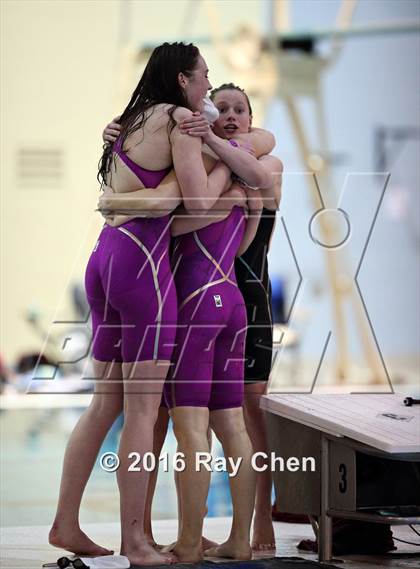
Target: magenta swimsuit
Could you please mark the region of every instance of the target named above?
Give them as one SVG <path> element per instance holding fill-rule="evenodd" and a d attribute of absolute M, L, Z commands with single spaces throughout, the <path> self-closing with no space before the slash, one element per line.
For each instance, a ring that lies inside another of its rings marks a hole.
<path fill-rule="evenodd" d="M 182 235 L 175 240 L 172 258 L 172 268 L 179 302 L 176 342 L 170 374 L 165 384 L 164 391 L 166 402 L 169 407 L 184 406 L 207 407 L 211 410 L 234 408 L 242 406 L 244 390 L 244 356 L 247 321 L 244 301 L 237 284 L 234 267 L 235 257 L 243 237 L 246 222 L 242 208 L 234 207 L 227 218 L 197 231 Z"/>
<path fill-rule="evenodd" d="M 155 360 L 171 360 L 177 317 L 176 293 L 170 266 L 169 254 L 170 234 L 170 215 L 159 218 L 137 218 L 115 228 L 105 224 L 88 262 L 85 278 L 86 293 L 91 309 L 93 331 L 92 354 L 96 360 L 108 362 L 112 361 L 129 362 Z M 157 171 L 146 170 L 132 161 L 122 149 L 119 140 L 114 145 L 113 150 L 136 175 L 145 187 L 157 187 L 172 167 Z"/>

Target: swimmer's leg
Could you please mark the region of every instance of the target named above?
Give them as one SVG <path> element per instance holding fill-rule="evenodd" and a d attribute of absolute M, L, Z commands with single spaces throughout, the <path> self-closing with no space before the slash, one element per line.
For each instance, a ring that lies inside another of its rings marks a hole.
<path fill-rule="evenodd" d="M 169 416 L 168 407 L 161 405 L 159 409 L 158 418 L 154 427 L 153 442 L 153 451 L 156 461 L 156 467 L 150 474 L 149 482 L 147 492 L 144 520 L 144 530 L 149 543 L 154 547 L 158 549 L 163 548 L 155 542 L 153 535 L 151 519 L 153 499 L 156 487 L 159 465 L 159 459 L 166 436 L 169 422 Z"/>
<path fill-rule="evenodd" d="M 252 559 L 252 551 L 250 545 L 250 531 L 255 499 L 256 476 L 252 466 L 252 445 L 246 429 L 242 407 L 244 388 L 244 349 L 245 331 L 246 319 L 243 307 L 238 304 L 227 327 L 217 338 L 214 357 L 213 386 L 212 394 L 209 405 L 210 411 L 210 425 L 222 445 L 226 459 L 231 458 L 236 464 L 240 460 L 240 467 L 236 475 L 229 477 L 233 509 L 233 515 L 231 531 L 228 540 L 220 546 L 206 550 L 205 556 L 226 557 L 241 560 Z"/>
<path fill-rule="evenodd" d="M 95 385 L 93 398 L 88 408 L 80 418 L 70 437 L 65 453 L 57 512 L 49 536 L 49 543 L 79 555 L 100 555 L 113 554 L 111 551 L 96 544 L 83 533 L 79 524 L 79 513 L 82 496 L 104 438 L 123 408 L 122 360 L 121 347 L 121 322 L 119 313 L 108 302 L 101 282 L 97 258 L 92 255 L 86 273 L 86 288 L 91 311 L 93 333 L 92 354 Z"/>
<path fill-rule="evenodd" d="M 121 362 L 104 362 L 93 360 L 94 375 L 96 379 L 94 395 L 90 405 L 80 418 L 70 437 L 65 453 L 57 512 L 51 529 L 49 533 L 49 544 L 72 552 L 77 555 L 96 556 L 112 554 L 113 552 L 94 543 L 81 529 L 79 523 L 79 513 L 82 496 L 104 438 L 114 422 L 123 410 L 122 371 Z"/>
<path fill-rule="evenodd" d="M 272 475 L 270 468 L 257 474 L 256 497 L 253 524 L 253 534 L 251 546 L 254 551 L 272 551 L 276 549 L 275 537 L 271 513 Z M 253 446 L 253 453 L 261 452 L 269 456 L 269 452 L 264 414 L 260 406 L 261 395 L 264 394 L 266 387 L 266 382 L 257 382 L 253 383 L 245 384 L 244 413 L 246 427 Z M 267 462 L 262 459 L 257 463 L 260 467 Z"/>
<path fill-rule="evenodd" d="M 255 499 L 255 473 L 252 468 L 251 462 L 252 456 L 252 445 L 246 430 L 242 407 L 210 411 L 210 418 L 211 426 L 222 445 L 226 459 L 230 458 L 235 462 L 242 460 L 237 474 L 229 478 L 233 508 L 233 515 L 231 531 L 228 540 L 222 545 L 205 550 L 205 556 L 231 558 L 241 560 L 252 559 L 252 551 L 250 545 L 250 531 Z"/>
<path fill-rule="evenodd" d="M 178 540 L 172 549 L 181 562 L 198 562 L 203 558 L 202 541 L 202 530 L 211 473 L 203 466 L 196 472 L 196 458 L 198 452 L 209 453 L 210 449 L 208 432 L 209 420 L 208 402 L 210 397 L 214 351 L 214 339 L 221 327 L 194 329 L 192 333 L 189 324 L 189 312 L 183 311 L 180 316 L 173 359 L 174 363 L 173 373 L 165 385 L 165 398 L 171 408 L 170 412 L 174 426 L 174 432 L 178 442 L 178 449 L 185 457 L 185 470 L 177 473 L 178 502 L 179 506 L 179 527 Z M 189 309 L 193 310 L 194 304 Z"/>
<path fill-rule="evenodd" d="M 153 451 L 153 433 L 159 410 L 164 382 L 171 362 L 160 360 L 125 362 L 123 366 L 124 384 L 124 425 L 121 435 L 119 450 L 120 466 L 117 472 L 117 478 L 120 494 L 121 534 L 122 535 L 121 554 L 127 556 L 132 565 L 155 565 L 171 563 L 175 558 L 170 555 L 163 555 L 157 552 L 149 542 L 144 529 L 145 510 L 150 473 L 143 468 L 139 471 L 133 470 L 133 464 L 136 456 L 144 457 L 145 453 Z"/>
<path fill-rule="evenodd" d="M 121 553 L 129 558 L 132 565 L 157 565 L 170 563 L 176 558 L 172 555 L 160 555 L 149 542 L 145 530 L 145 512 L 150 473 L 141 466 L 146 453 L 153 453 L 153 434 L 159 411 L 163 386 L 170 364 L 177 314 L 176 293 L 171 275 L 166 247 L 169 243 L 161 243 L 161 250 L 156 252 L 152 228 L 150 234 L 139 224 L 133 223 L 128 227 L 120 228 L 110 235 L 116 253 L 103 278 L 107 277 L 107 290 L 113 305 L 120 314 L 122 326 L 122 346 L 124 389 L 124 423 L 120 440 L 119 453 L 120 465 L 117 471 L 117 480 L 120 493 L 121 541 Z"/>
<path fill-rule="evenodd" d="M 179 518 L 178 533 L 178 540 L 180 536 L 180 532 L 182 525 L 182 513 L 183 509 L 180 503 L 179 496 L 180 498 L 179 473 L 175 471 L 175 482 L 177 490 L 178 500 L 178 514 Z M 202 538 L 201 547 L 203 552 L 210 547 L 214 547 L 218 545 L 217 543 L 209 539 L 203 535 Z M 207 437 L 209 448 L 210 453 L 212 449 L 212 432 L 209 426 L 207 433 Z M 205 509 L 204 517 L 206 517 L 208 510 L 207 505 Z"/>
<path fill-rule="evenodd" d="M 203 558 L 202 543 L 202 531 L 211 473 L 203 466 L 196 470 L 196 458 L 199 453 L 209 453 L 208 432 L 209 412 L 207 407 L 181 406 L 172 408 L 171 415 L 174 425 L 174 430 L 178 443 L 178 452 L 181 452 L 185 460 L 185 470 L 178 472 L 178 483 L 179 501 L 181 509 L 181 521 L 178 540 L 173 549 L 180 562 L 193 563 L 198 562 Z"/>
<path fill-rule="evenodd" d="M 180 488 L 179 473 L 175 470 L 174 476 L 177 494 L 178 508 L 178 530 L 177 541 L 173 542 L 168 545 L 165 545 L 161 550 L 164 552 L 169 552 L 173 551 L 181 535 L 183 508 L 181 502 L 181 495 Z M 201 541 L 201 546 L 202 552 L 211 547 L 214 547 L 218 545 L 217 543 L 209 539 L 203 535 Z M 212 442 L 212 433 L 209 427 L 207 431 L 207 436 L 209 447 L 209 452 L 211 452 Z M 207 514 L 208 510 L 207 505 L 204 514 L 204 518 Z"/>

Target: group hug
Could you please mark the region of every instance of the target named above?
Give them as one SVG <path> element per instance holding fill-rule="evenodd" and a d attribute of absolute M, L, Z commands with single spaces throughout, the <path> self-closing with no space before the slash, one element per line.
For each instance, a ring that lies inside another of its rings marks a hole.
<path fill-rule="evenodd" d="M 264 394 L 271 369 L 272 351 L 271 292 L 267 258 L 281 196 L 282 161 L 271 154 L 276 142 L 271 132 L 252 126 L 252 109 L 247 92 L 230 82 L 213 89 L 205 60 L 194 44 L 166 43 L 155 48 L 123 113 L 105 127 L 98 176 L 102 191 L 98 206 L 106 220 L 88 261 L 85 279 L 86 294 L 91 309 L 92 337 L 91 354 L 96 382 L 92 401 L 74 428 L 65 453 L 57 511 L 48 539 L 51 544 L 79 555 L 102 556 L 114 553 L 93 541 L 80 529 L 79 514 L 82 497 L 105 437 L 120 413 L 124 418 L 118 453 L 120 465 L 116 473 L 120 498 L 121 552 L 134 565 L 155 565 L 198 562 L 207 556 L 249 560 L 253 551 L 276 551 L 271 512 L 272 479 L 270 469 L 257 473 L 252 466 L 253 453 L 269 453 L 260 397 Z M 129 471 L 131 453 L 160 455 L 170 421 L 186 466 L 174 475 L 178 501 L 178 534 L 174 543 L 165 547 L 155 542 L 152 530 L 152 506 L 158 471 Z M 230 533 L 225 542 L 217 545 L 202 534 L 211 474 L 206 468 L 196 469 L 196 454 L 210 452 L 213 433 L 221 443 L 225 457 L 241 463 L 236 475 L 229 477 L 233 513 Z"/>

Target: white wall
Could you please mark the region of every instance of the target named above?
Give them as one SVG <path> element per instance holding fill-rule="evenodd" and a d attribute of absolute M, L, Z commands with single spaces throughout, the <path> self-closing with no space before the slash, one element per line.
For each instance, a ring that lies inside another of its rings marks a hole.
<path fill-rule="evenodd" d="M 51 322 L 58 307 L 58 317 L 69 317 L 67 287 L 70 279 L 83 279 L 84 266 L 102 221 L 94 211 L 98 194 L 96 175 L 101 148 L 100 132 L 110 118 L 120 111 L 137 79 L 136 73 L 125 73 L 130 57 L 121 47 L 121 36 L 132 45 L 151 40 L 157 42 L 208 36 L 212 25 L 223 33 L 234 31 L 240 23 L 248 23 L 261 28 L 267 19 L 267 3 L 240 0 L 195 3 L 190 21 L 185 10 L 191 3 L 177 0 L 119 2 L 115 0 L 73 1 L 7 0 L 2 2 L 1 96 L 2 286 L 2 352 L 10 362 L 22 351 L 40 348 L 40 342 L 24 321 L 23 312 L 34 302 L 44 311 L 46 325 Z M 347 40 L 338 63 L 325 77 L 324 84 L 329 138 L 333 152 L 345 155 L 347 161 L 333 171 L 338 189 L 347 171 L 370 171 L 372 167 L 372 128 L 378 124 L 419 124 L 418 98 L 419 88 L 419 37 L 411 35 Z M 361 278 L 363 288 L 379 339 L 385 352 L 403 355 L 415 353 L 418 337 L 417 315 L 419 282 L 416 273 L 418 249 L 407 229 L 418 201 L 418 170 L 414 166 L 418 143 L 405 148 L 395 167 L 395 181 L 406 185 L 409 193 L 409 216 L 397 222 L 389 215 L 385 203 L 375 230 Z M 16 179 L 17 149 L 27 146 L 61 148 L 64 154 L 64 174 L 62 186 L 54 189 L 18 188 Z M 383 2 L 361 0 L 355 15 L 355 24 L 420 17 L 417 2 L 390 0 Z M 269 112 L 266 126 L 275 131 L 278 141 L 277 153 L 283 159 L 287 172 L 302 169 L 288 115 L 281 103 L 276 103 Z M 339 1 L 299 0 L 292 3 L 292 20 L 295 28 L 328 27 L 334 23 Z M 294 183 L 289 179 L 285 182 L 282 212 L 293 226 L 300 216 L 308 212 L 308 192 L 303 182 Z M 278 229 L 271 254 L 271 270 L 293 279 L 296 275 L 282 232 Z M 211 46 L 203 44 L 202 50 L 209 64 L 213 86 L 232 79 Z M 324 278 L 324 263 L 312 260 L 309 253 L 301 261 L 313 270 L 310 276 Z M 315 297 L 327 319 L 331 317 L 328 297 Z M 304 106 L 307 128 L 311 129 L 309 109 Z M 303 349 L 311 351 L 310 341 Z"/>

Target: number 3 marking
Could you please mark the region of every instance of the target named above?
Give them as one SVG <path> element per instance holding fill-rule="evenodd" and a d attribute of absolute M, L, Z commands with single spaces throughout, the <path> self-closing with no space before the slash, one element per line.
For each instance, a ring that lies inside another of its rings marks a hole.
<path fill-rule="evenodd" d="M 339 466 L 339 472 L 341 475 L 341 479 L 339 482 L 339 489 L 340 493 L 345 493 L 347 489 L 347 476 L 346 478 L 347 472 L 346 464 L 342 463 Z"/>

